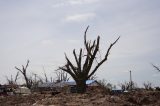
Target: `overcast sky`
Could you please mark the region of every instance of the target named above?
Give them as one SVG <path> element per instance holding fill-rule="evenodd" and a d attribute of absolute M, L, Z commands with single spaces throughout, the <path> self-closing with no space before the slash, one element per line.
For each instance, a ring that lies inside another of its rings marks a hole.
<path fill-rule="evenodd" d="M 70 57 L 72 57 L 72 51 L 74 48 L 78 51 L 80 47 L 84 47 L 83 40 L 84 31 L 88 25 L 90 26 L 87 35 L 87 39 L 95 39 L 99 34 L 101 38 L 100 48 L 102 55 L 105 53 L 110 43 L 120 36 L 121 37 L 118 43 L 112 48 L 108 61 L 103 64 L 96 73 L 99 80 L 100 79 L 105 79 L 110 82 L 115 83 L 125 82 L 129 80 L 129 70 L 132 70 L 132 74 L 133 80 L 139 84 L 139 85 L 146 81 L 150 81 L 156 86 L 160 86 L 160 73 L 155 70 L 151 65 L 151 63 L 160 66 L 160 0 L 0 0 L 0 74 L 0 83 L 4 83 L 6 81 L 5 76 L 15 75 L 17 71 L 14 67 L 19 67 L 26 64 L 28 58 L 30 61 L 28 69 L 28 74 L 32 73 L 36 73 L 41 76 L 43 76 L 43 67 L 49 77 L 54 75 L 54 70 L 65 64 L 64 51 Z"/>

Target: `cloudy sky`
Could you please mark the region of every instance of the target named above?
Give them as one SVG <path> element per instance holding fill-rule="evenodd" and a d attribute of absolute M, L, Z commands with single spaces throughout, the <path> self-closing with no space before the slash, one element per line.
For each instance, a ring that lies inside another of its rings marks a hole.
<path fill-rule="evenodd" d="M 83 47 L 83 36 L 85 29 L 88 25 L 90 26 L 87 35 L 87 39 L 95 39 L 99 34 L 101 38 L 100 48 L 102 55 L 105 53 L 110 43 L 120 36 L 121 37 L 118 43 L 112 48 L 109 60 L 100 67 L 96 74 L 99 79 L 105 79 L 113 83 L 118 83 L 130 80 L 129 79 L 129 70 L 132 70 L 133 80 L 139 84 L 139 85 L 146 81 L 150 81 L 156 86 L 160 85 L 160 73 L 155 70 L 151 65 L 151 63 L 160 66 L 160 0 L 0 0 L 0 73 L 0 83 L 4 83 L 6 81 L 5 76 L 14 76 L 17 71 L 14 67 L 21 67 L 22 64 L 26 64 L 28 58 L 30 61 L 28 73 L 36 73 L 41 76 L 43 76 L 43 66 L 48 76 L 54 76 L 54 70 L 65 64 L 64 51 L 70 57 L 72 58 L 72 51 L 74 48 L 78 51 L 80 47 Z"/>

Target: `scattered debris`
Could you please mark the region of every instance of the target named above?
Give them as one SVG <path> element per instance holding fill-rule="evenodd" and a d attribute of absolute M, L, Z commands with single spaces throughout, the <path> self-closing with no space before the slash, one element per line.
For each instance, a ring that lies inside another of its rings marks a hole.
<path fill-rule="evenodd" d="M 0 96 L 0 105 L 13 106 L 13 105 L 20 106 L 29 106 L 27 105 L 34 106 L 44 106 L 48 105 L 57 106 L 97 106 L 137 106 L 160 106 L 160 99 L 159 101 L 160 96 L 160 92 L 158 91 L 136 91 L 132 92 L 122 93 L 118 95 L 117 94 L 113 95 L 109 94 L 105 94 L 101 91 L 99 89 L 95 89 L 95 90 L 83 94 L 71 93 L 66 93 L 62 92 L 55 95 L 49 94 L 45 94 L 35 93 L 28 95 L 22 95 L 4 96 Z"/>

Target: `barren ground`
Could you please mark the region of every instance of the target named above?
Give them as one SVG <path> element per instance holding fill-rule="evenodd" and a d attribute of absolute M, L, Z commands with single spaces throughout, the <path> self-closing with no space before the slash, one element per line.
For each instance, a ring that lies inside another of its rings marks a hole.
<path fill-rule="evenodd" d="M 124 94 L 115 95 L 105 94 L 101 92 L 95 92 L 97 91 L 92 92 L 83 94 L 69 93 L 62 93 L 55 95 L 45 94 L 41 94 L 23 95 L 5 96 L 6 97 L 0 96 L 0 106 L 41 106 L 46 106 L 50 105 L 55 106 L 160 106 L 160 92 L 158 91 L 146 91 L 132 92 Z"/>

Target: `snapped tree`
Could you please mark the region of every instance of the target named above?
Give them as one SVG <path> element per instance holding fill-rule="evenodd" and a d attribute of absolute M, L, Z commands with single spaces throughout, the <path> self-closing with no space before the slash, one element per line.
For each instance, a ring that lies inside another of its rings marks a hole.
<path fill-rule="evenodd" d="M 24 77 L 24 78 L 26 82 L 26 86 L 30 89 L 33 83 L 32 78 L 29 78 L 27 75 L 26 71 L 28 67 L 29 61 L 28 59 L 27 62 L 26 66 L 22 65 L 22 69 L 18 68 L 15 66 L 16 69 L 21 72 Z"/>
<path fill-rule="evenodd" d="M 77 91 L 78 93 L 82 93 L 86 92 L 86 80 L 88 80 L 97 70 L 106 60 L 107 62 L 108 57 L 110 53 L 111 48 L 114 46 L 119 39 L 121 37 L 119 37 L 112 43 L 110 45 L 103 59 L 102 59 L 98 62 L 96 58 L 97 58 L 97 53 L 100 52 L 99 49 L 100 36 L 96 37 L 98 38 L 92 42 L 91 41 L 87 41 L 86 38 L 87 31 L 89 27 L 90 26 L 88 26 L 85 31 L 84 36 L 84 44 L 85 48 L 84 50 L 80 49 L 78 56 L 74 48 L 73 53 L 76 64 L 70 61 L 66 54 L 65 53 L 65 57 L 67 62 L 64 66 L 58 68 L 70 74 L 75 81 L 77 86 Z M 97 64 L 96 63 L 95 67 L 92 67 L 94 62 L 95 60 Z"/>

